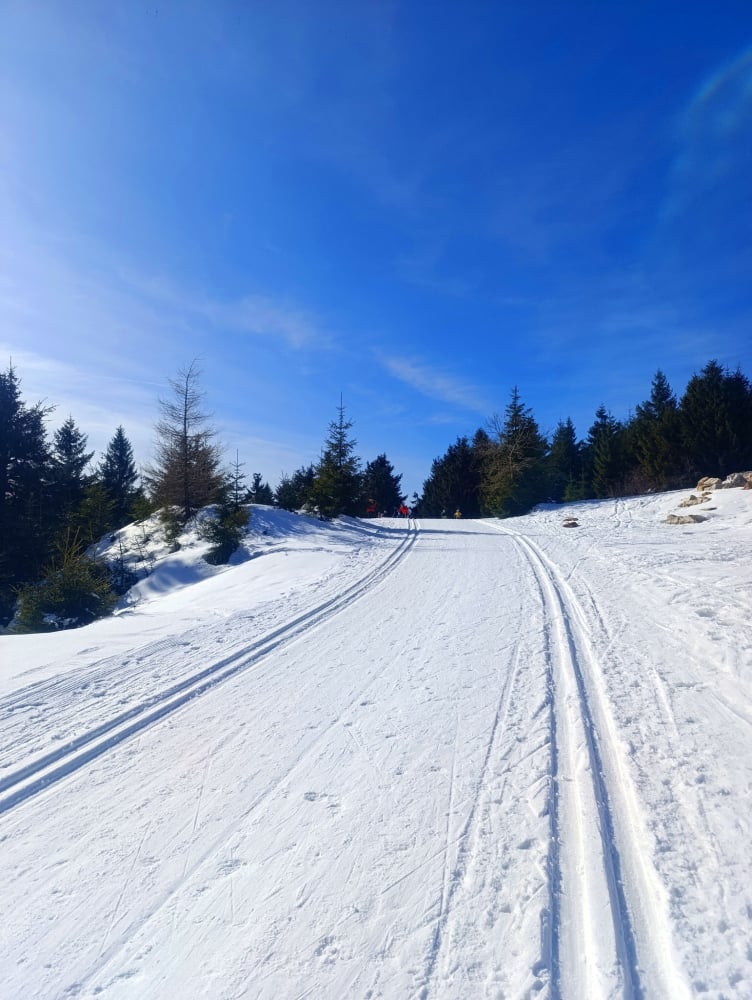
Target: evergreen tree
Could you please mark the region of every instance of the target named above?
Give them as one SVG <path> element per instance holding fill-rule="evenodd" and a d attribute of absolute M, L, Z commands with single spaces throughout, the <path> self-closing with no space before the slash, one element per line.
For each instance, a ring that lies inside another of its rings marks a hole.
<path fill-rule="evenodd" d="M 298 468 L 290 477 L 284 472 L 274 495 L 275 501 L 280 508 L 290 511 L 299 511 L 311 504 L 311 495 L 316 473 L 315 467 L 311 465 Z"/>
<path fill-rule="evenodd" d="M 680 408 L 682 437 L 690 467 L 695 476 L 717 476 L 723 479 L 732 472 L 748 467 L 752 460 L 752 391 L 746 377 L 738 370 L 732 375 L 714 359 L 689 381 Z"/>
<path fill-rule="evenodd" d="M 559 421 L 552 437 L 547 459 L 548 489 L 549 497 L 558 502 L 567 499 L 582 499 L 574 494 L 579 493 L 583 464 L 581 447 L 576 438 L 575 427 L 570 417 L 565 422 Z"/>
<path fill-rule="evenodd" d="M 680 482 L 682 465 L 681 456 L 680 425 L 678 403 L 663 372 L 659 369 L 653 379 L 650 398 L 637 406 L 635 415 L 626 428 L 628 449 L 635 459 L 647 489 L 664 490 Z"/>
<path fill-rule="evenodd" d="M 624 474 L 623 428 L 602 403 L 596 412 L 596 419 L 588 433 L 588 447 L 591 466 L 592 493 L 597 499 L 621 495 Z"/>
<path fill-rule="evenodd" d="M 330 423 L 328 437 L 320 460 L 316 468 L 316 473 L 311 492 L 311 500 L 318 509 L 320 516 L 327 519 L 343 515 L 357 515 L 361 490 L 360 460 L 355 453 L 356 441 L 348 436 L 353 423 L 345 419 L 345 409 L 341 401 L 338 410 L 338 418 Z"/>
<path fill-rule="evenodd" d="M 237 449 L 235 461 L 231 464 L 230 473 L 228 480 L 228 498 L 236 510 L 243 504 L 251 501 L 250 490 L 245 485 L 246 477 L 243 471 L 244 463 L 240 463 Z"/>
<path fill-rule="evenodd" d="M 376 512 L 391 514 L 398 510 L 405 498 L 400 489 L 402 475 L 396 475 L 392 464 L 385 454 L 381 454 L 373 461 L 367 463 L 364 471 L 362 485 L 361 513 L 365 513 L 370 503 L 374 504 Z"/>
<path fill-rule="evenodd" d="M 80 504 L 68 516 L 68 526 L 78 532 L 80 539 L 85 546 L 89 546 L 100 539 L 117 526 L 115 520 L 115 503 L 101 482 L 94 480 L 86 487 L 84 497 Z"/>
<path fill-rule="evenodd" d="M 122 426 L 118 427 L 97 469 L 97 480 L 105 491 L 112 504 L 112 527 L 120 528 L 132 519 L 132 505 L 138 494 L 136 484 L 138 477 L 134 461 L 132 448 Z"/>
<path fill-rule="evenodd" d="M 530 409 L 521 402 L 518 389 L 514 387 L 510 401 L 506 408 L 503 422 L 496 416 L 491 423 L 493 434 L 488 455 L 484 467 L 484 480 L 482 490 L 484 506 L 494 516 L 503 517 L 519 515 L 526 512 L 545 497 L 546 491 L 545 462 L 547 451 L 547 444 Z"/>
<path fill-rule="evenodd" d="M 152 499 L 159 505 L 173 509 L 179 525 L 185 524 L 201 507 L 221 501 L 226 493 L 227 481 L 221 470 L 221 451 L 214 441 L 217 432 L 208 424 L 209 416 L 203 409 L 204 392 L 199 385 L 200 372 L 194 360 L 189 367 L 180 370 L 177 377 L 169 380 L 173 398 L 160 400 L 161 418 L 157 424 L 156 460 L 145 476 Z"/>
<path fill-rule="evenodd" d="M 108 570 L 105 564 L 86 555 L 78 532 L 69 527 L 58 539 L 56 556 L 45 572 L 44 578 L 39 583 L 29 583 L 20 588 L 18 606 L 14 627 L 19 632 L 49 631 L 79 627 L 107 614 L 113 609 L 117 601 Z"/>
<path fill-rule="evenodd" d="M 62 523 L 78 507 L 84 498 L 89 479 L 84 472 L 94 453 L 86 451 L 87 435 L 80 431 L 71 415 L 54 434 L 52 457 L 52 481 L 50 487 L 50 497 L 58 518 Z"/>
<path fill-rule="evenodd" d="M 451 516 L 458 508 L 465 517 L 476 517 L 480 515 L 479 494 L 480 481 L 479 476 L 481 457 L 465 436 L 457 438 L 454 445 L 450 446 L 445 454 L 433 461 L 428 479 L 424 483 L 422 497 L 418 506 L 417 515 L 425 517 Z"/>
<path fill-rule="evenodd" d="M 37 578 L 46 561 L 50 535 L 45 508 L 45 500 L 50 474 L 50 456 L 44 422 L 51 410 L 40 403 L 28 407 L 22 400 L 19 380 L 12 366 L 5 372 L 0 372 L 0 621 L 7 621 L 12 614 L 14 602 L 13 589 L 17 584 Z"/>
<path fill-rule="evenodd" d="M 274 493 L 267 482 L 263 481 L 262 474 L 257 472 L 253 474 L 250 492 L 251 502 L 255 504 L 261 504 L 270 506 L 274 504 Z"/>

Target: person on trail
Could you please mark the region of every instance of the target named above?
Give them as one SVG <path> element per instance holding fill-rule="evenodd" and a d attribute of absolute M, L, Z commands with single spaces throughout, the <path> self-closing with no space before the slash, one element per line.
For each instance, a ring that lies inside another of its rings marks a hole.
<path fill-rule="evenodd" d="M 399 517 L 409 517 L 409 511 L 406 505 L 403 503 L 399 508 Z"/>
<path fill-rule="evenodd" d="M 459 519 L 463 516 L 459 508 L 457 508 L 454 513 L 454 515 L 453 515 L 455 519 Z"/>
<path fill-rule="evenodd" d="M 366 510 L 367 516 L 371 517 L 376 515 L 376 505 L 374 500 L 369 499 L 368 504 Z"/>

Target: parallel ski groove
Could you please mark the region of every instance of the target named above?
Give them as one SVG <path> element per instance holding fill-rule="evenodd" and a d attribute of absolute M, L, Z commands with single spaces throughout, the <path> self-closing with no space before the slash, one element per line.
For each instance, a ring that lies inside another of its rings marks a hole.
<path fill-rule="evenodd" d="M 388 576 L 409 552 L 417 539 L 419 528 L 418 521 L 408 521 L 406 536 L 381 563 L 341 593 L 279 627 L 247 648 L 220 660 L 96 727 L 55 750 L 20 767 L 0 780 L 0 792 L 11 791 L 0 799 L 0 815 L 14 808 L 87 764 L 118 744 L 183 707 L 186 703 L 256 664 L 270 653 L 332 617 L 357 600 Z"/>
<path fill-rule="evenodd" d="M 590 772 L 598 818 L 598 823 L 618 961 L 623 977 L 623 995 L 626 1000 L 642 1000 L 644 993 L 639 975 L 637 948 L 621 872 L 621 859 L 616 843 L 614 821 L 598 738 L 581 663 L 579 659 L 576 626 L 556 574 L 533 543 L 514 532 L 498 527 L 499 531 L 509 535 L 525 554 L 540 586 L 543 599 L 560 622 L 564 632 L 564 642 L 560 642 L 561 669 L 570 671 L 576 687 L 579 711 L 590 764 Z M 554 996 L 562 995 L 561 964 L 558 948 L 558 922 L 561 917 L 559 900 L 560 885 L 552 884 L 552 928 L 551 943 L 552 991 Z M 556 882 L 560 881 L 560 849 L 556 841 L 551 854 L 551 872 Z M 556 788 L 560 788 L 561 778 L 558 765 L 558 743 L 552 741 L 552 771 Z M 556 713 L 554 700 L 552 710 L 553 719 L 552 734 L 556 732 Z M 555 791 L 555 801 L 557 814 L 559 792 Z M 551 828 L 558 830 L 558 815 Z M 553 683 L 555 689 L 557 680 L 554 674 Z"/>

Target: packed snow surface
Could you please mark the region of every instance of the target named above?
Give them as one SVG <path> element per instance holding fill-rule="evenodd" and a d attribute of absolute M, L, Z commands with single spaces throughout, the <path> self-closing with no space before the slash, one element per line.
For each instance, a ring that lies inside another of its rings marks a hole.
<path fill-rule="evenodd" d="M 257 507 L 237 564 L 217 570 L 202 562 L 199 542 L 152 556 L 152 569 L 115 617 L 67 634 L 0 637 L 0 994 L 4 1000 L 191 998 L 457 998 L 752 998 L 752 560 L 752 492 L 719 489 L 702 508 L 703 524 L 666 525 L 684 493 L 547 508 L 517 520 L 343 521 L 331 524 Z"/>

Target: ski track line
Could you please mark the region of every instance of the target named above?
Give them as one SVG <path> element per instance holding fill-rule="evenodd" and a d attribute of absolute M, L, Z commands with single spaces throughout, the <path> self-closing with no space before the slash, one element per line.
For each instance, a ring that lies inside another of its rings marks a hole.
<path fill-rule="evenodd" d="M 192 700 L 258 663 L 270 653 L 341 612 L 384 580 L 410 552 L 418 536 L 420 523 L 410 519 L 405 537 L 382 562 L 339 594 L 277 628 L 248 647 L 218 661 L 192 675 L 43 756 L 24 765 L 0 779 L 0 793 L 9 792 L 0 799 L 0 816 L 70 775 L 135 734 L 163 720 Z"/>
<path fill-rule="evenodd" d="M 126 947 L 131 937 L 147 926 L 170 902 L 186 881 L 197 873 L 217 849 L 235 830 L 240 822 L 244 822 L 290 780 L 301 765 L 329 734 L 337 727 L 364 695 L 383 675 L 389 667 L 388 662 L 381 671 L 369 679 L 344 708 L 338 717 L 334 719 L 305 746 L 283 774 L 275 779 L 257 795 L 244 812 L 234 818 L 231 825 L 223 828 L 190 864 L 184 863 L 182 875 L 174 879 L 152 909 L 137 922 L 127 929 L 128 938 L 114 942 L 106 952 L 98 956 L 98 964 L 77 982 L 80 987 L 85 986 L 118 954 Z M 178 904 L 176 900 L 172 918 L 173 929 L 177 921 Z M 434 856 L 443 856 L 443 849 Z"/>
<path fill-rule="evenodd" d="M 512 536 L 526 556 L 540 588 L 541 600 L 548 613 L 547 638 L 551 668 L 553 725 L 556 741 L 556 767 L 551 766 L 556 787 L 555 832 L 552 872 L 559 891 L 553 928 L 551 965 L 559 971 L 552 984 L 558 996 L 567 995 L 569 973 L 587 978 L 587 995 L 599 995 L 612 975 L 613 960 L 618 964 L 624 1000 L 641 1000 L 643 994 L 636 967 L 634 938 L 625 901 L 620 890 L 619 861 L 613 846 L 613 822 L 602 777 L 589 708 L 583 688 L 570 616 L 555 580 L 526 539 Z M 571 971 L 567 957 L 560 950 L 564 915 L 574 928 L 585 959 L 582 970 Z M 600 882 L 605 883 L 613 926 L 613 939 L 604 940 L 598 915 L 591 904 L 598 898 Z M 600 843 L 600 858 L 595 857 L 594 845 Z M 580 751 L 584 745 L 589 771 Z"/>
<path fill-rule="evenodd" d="M 77 985 L 82 988 L 88 985 L 116 955 L 122 951 L 134 935 L 144 928 L 168 905 L 187 879 L 194 876 L 240 822 L 246 820 L 288 782 L 303 762 L 332 731 L 341 724 L 343 719 L 390 667 L 387 662 L 383 669 L 369 679 L 335 718 L 307 744 L 301 750 L 284 774 L 276 778 L 258 794 L 241 815 L 234 818 L 231 826 L 223 828 L 191 863 L 184 863 L 182 875 L 174 879 L 153 907 L 138 922 L 127 928 L 128 939 L 123 937 L 97 956 L 97 964 L 84 975 L 77 980 Z M 172 918 L 173 928 L 177 918 L 177 900 Z M 407 551 L 412 547 L 418 535 L 414 535 Z M 443 855 L 443 850 L 435 856 Z M 420 529 L 416 523 L 416 532 Z"/>
<path fill-rule="evenodd" d="M 579 601 L 561 571 L 535 542 L 511 529 L 493 525 L 495 529 L 510 536 L 524 552 L 537 579 L 553 621 L 559 621 L 559 662 L 552 670 L 554 726 L 553 733 L 561 732 L 562 714 L 557 693 L 569 681 L 575 688 L 581 730 L 590 764 L 589 770 L 595 802 L 618 961 L 624 978 L 622 985 L 624 1000 L 640 1000 L 653 993 L 678 999 L 690 996 L 685 976 L 674 964 L 671 928 L 666 915 L 665 891 L 656 872 L 640 845 L 639 817 L 641 812 L 634 784 L 619 750 L 619 736 L 610 707 L 601 671 L 589 634 L 593 626 L 587 621 Z M 560 754 L 563 739 L 556 736 L 554 777 L 558 828 L 561 798 L 567 793 Z M 561 924 L 561 900 L 554 899 L 555 926 L 552 940 L 556 951 Z M 561 860 L 568 847 L 562 840 L 553 849 L 559 880 Z M 641 976 L 647 964 L 659 983 L 644 984 Z M 561 982 L 561 955 L 553 954 L 553 964 L 558 965 Z M 596 607 L 597 626 L 605 632 L 604 622 Z M 617 827 L 616 816 L 623 820 Z"/>
<path fill-rule="evenodd" d="M 427 1000 L 431 990 L 445 946 L 454 898 L 467 872 L 470 850 L 470 833 L 473 827 L 483 793 L 498 734 L 502 731 L 508 714 L 511 695 L 519 669 L 520 655 L 518 641 L 514 648 L 512 669 L 508 672 L 500 694 L 486 750 L 474 792 L 473 802 L 459 836 L 452 843 L 459 844 L 454 870 L 451 874 L 451 881 L 447 887 L 448 870 L 447 865 L 448 841 L 445 850 L 444 876 L 439 914 L 436 920 L 436 926 L 423 976 L 423 984 L 418 993 L 419 1000 Z M 454 776 L 453 772 L 450 800 L 451 807 L 454 791 Z"/>

